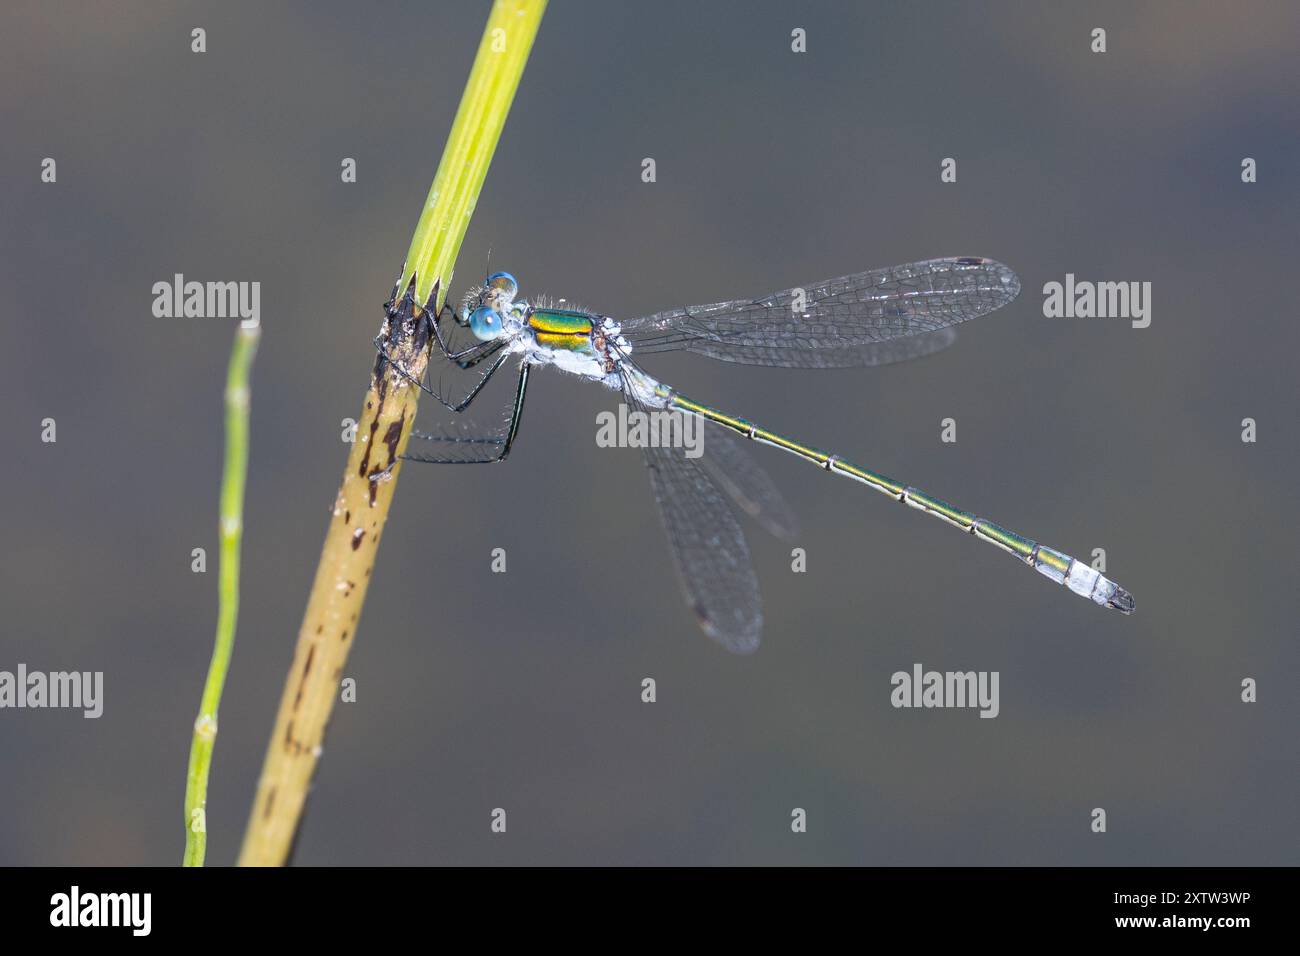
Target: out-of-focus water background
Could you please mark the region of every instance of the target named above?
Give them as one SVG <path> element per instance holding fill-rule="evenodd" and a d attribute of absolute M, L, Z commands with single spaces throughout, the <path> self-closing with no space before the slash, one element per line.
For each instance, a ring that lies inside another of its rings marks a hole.
<path fill-rule="evenodd" d="M 739 367 L 667 354 L 645 367 L 693 396 L 877 469 L 1084 559 L 1105 548 L 1108 573 L 1136 595 L 1129 619 L 1065 593 L 986 545 L 770 449 L 753 449 L 801 513 L 808 572 L 792 574 L 789 548 L 747 524 L 765 599 L 765 644 L 753 657 L 731 657 L 701 635 L 681 601 L 638 451 L 596 447 L 596 416 L 616 395 L 549 369 L 534 376 L 520 439 L 503 467 L 405 467 L 348 670 L 359 700 L 338 706 L 296 854 L 299 864 L 1279 864 L 1296 862 L 1296 257 L 1299 9 L 1278 3 L 552 4 L 459 258 L 457 294 L 491 261 L 523 286 L 622 316 L 770 291 L 862 269 L 945 255 L 992 256 L 1013 266 L 1025 285 L 1015 304 L 962 329 L 956 347 L 920 362 L 876 369 L 811 372 Z M 264 334 L 255 369 L 241 615 L 209 793 L 209 862 L 233 862 L 345 457 L 342 420 L 358 417 L 381 311 L 435 169 L 486 17 L 487 4 L 15 3 L 0 12 L 0 293 L 6 436 L 0 466 L 0 669 L 104 671 L 104 714 L 0 709 L 0 864 L 175 864 L 181 859 L 184 768 L 214 625 L 223 382 L 234 322 L 153 317 L 151 285 L 172 278 L 260 281 Z M 1000 672 L 1000 715 L 890 707 L 891 673 L 924 667 Z M 1152 323 L 1043 317 L 1043 286 L 1066 277 L 1152 283 Z M 42 158 L 57 159 L 57 184 L 40 182 Z M 508 833 L 489 832 L 495 807 L 508 810 Z M 1241 183 L 1242 158 L 1258 161 L 1258 183 Z M 958 182 L 939 181 L 944 157 L 958 160 Z M 491 549 L 506 549 L 507 573 L 490 573 Z M 794 807 L 808 811 L 808 833 L 790 832 Z M 207 548 L 208 573 L 191 572 L 193 548 Z M 207 30 L 207 53 L 190 52 L 192 28 Z M 357 159 L 358 182 L 340 182 L 343 158 Z M 1107 810 L 1108 833 L 1090 832 L 1094 807 Z M 1258 681 L 1258 703 L 1240 702 L 1243 679 Z M 1107 53 L 1089 51 L 1095 27 L 1107 30 Z M 657 703 L 640 702 L 643 678 L 657 681 Z M 792 29 L 806 29 L 807 53 L 791 52 Z M 40 442 L 44 418 L 57 421 L 57 443 Z M 942 419 L 956 419 L 957 442 L 940 441 Z M 1258 441 L 1242 443 L 1242 419 L 1257 421 Z"/>

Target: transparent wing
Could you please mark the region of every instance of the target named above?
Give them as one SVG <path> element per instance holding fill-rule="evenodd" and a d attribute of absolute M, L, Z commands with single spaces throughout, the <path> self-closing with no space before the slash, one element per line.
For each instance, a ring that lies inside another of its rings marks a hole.
<path fill-rule="evenodd" d="M 620 323 L 634 353 L 685 349 L 721 360 L 747 364 L 815 368 L 886 364 L 930 354 L 952 343 L 951 326 L 985 314 L 1011 302 L 1019 292 L 1020 283 L 1013 270 L 993 260 L 969 257 L 931 260 L 869 271 L 786 290 L 755 300 L 738 300 L 666 311 Z"/>
<path fill-rule="evenodd" d="M 800 531 L 797 517 L 774 482 L 749 454 L 742 439 L 727 429 L 711 424 L 706 427 L 703 439 L 703 455 L 700 460 L 715 481 L 743 511 L 755 520 L 769 533 L 782 540 L 791 541 Z"/>
<path fill-rule="evenodd" d="M 683 448 L 648 447 L 644 450 L 650 480 L 686 601 L 705 633 L 732 653 L 751 653 L 759 647 L 762 628 L 761 595 L 742 529 L 720 490 L 697 459 L 686 458 Z M 626 392 L 624 397 L 633 408 L 649 411 Z"/>
<path fill-rule="evenodd" d="M 872 367 L 902 362 L 932 354 L 947 348 L 956 341 L 957 334 L 954 328 L 941 328 L 931 332 L 913 332 L 904 337 L 873 343 L 814 348 L 793 346 L 786 344 L 771 346 L 751 346 L 728 342 L 716 342 L 705 339 L 694 339 L 690 343 L 675 346 L 719 360 L 748 365 L 812 369 L 833 368 Z M 644 350 L 650 352 L 661 350 L 652 347 Z"/>

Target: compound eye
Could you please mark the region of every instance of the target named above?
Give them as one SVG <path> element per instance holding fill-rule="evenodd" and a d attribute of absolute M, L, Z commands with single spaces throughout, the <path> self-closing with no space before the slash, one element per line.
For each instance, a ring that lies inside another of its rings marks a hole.
<path fill-rule="evenodd" d="M 509 272 L 498 272 L 488 276 L 486 283 L 487 289 L 500 293 L 507 301 L 513 300 L 519 288 L 516 280 Z"/>
<path fill-rule="evenodd" d="M 501 315 L 495 310 L 486 306 L 481 306 L 473 310 L 469 317 L 469 326 L 472 333 L 481 341 L 489 341 L 501 335 L 503 331 L 503 321 Z"/>

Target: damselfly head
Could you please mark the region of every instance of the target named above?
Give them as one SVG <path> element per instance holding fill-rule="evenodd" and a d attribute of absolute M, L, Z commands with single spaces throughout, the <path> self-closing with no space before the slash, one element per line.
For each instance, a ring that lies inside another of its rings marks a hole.
<path fill-rule="evenodd" d="M 485 282 L 485 289 L 490 293 L 495 293 L 510 303 L 518 293 L 518 285 L 516 279 L 510 274 L 506 272 L 497 272 L 488 276 Z"/>
<path fill-rule="evenodd" d="M 469 289 L 463 300 L 463 309 L 466 314 L 481 306 L 489 306 L 504 314 L 509 313 L 512 304 L 518 292 L 518 283 L 511 274 L 499 271 L 485 277 L 482 283 Z"/>
<path fill-rule="evenodd" d="M 518 291 L 517 280 L 508 272 L 496 272 L 487 276 L 482 286 L 472 291 L 466 299 L 466 307 L 469 311 L 468 323 L 472 333 L 482 341 L 489 341 L 499 337 L 507 331 L 507 316 L 517 317 L 523 312 L 522 307 L 513 301 Z"/>
<path fill-rule="evenodd" d="M 502 335 L 505 329 L 505 323 L 503 315 L 493 307 L 484 305 L 474 309 L 469 316 L 468 321 L 471 332 L 481 341 L 490 341 Z"/>

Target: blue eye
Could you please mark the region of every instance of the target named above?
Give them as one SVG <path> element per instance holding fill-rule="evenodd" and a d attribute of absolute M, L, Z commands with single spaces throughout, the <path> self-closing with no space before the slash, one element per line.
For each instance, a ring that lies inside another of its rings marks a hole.
<path fill-rule="evenodd" d="M 480 306 L 471 313 L 468 320 L 471 331 L 477 338 L 483 341 L 489 341 L 500 336 L 503 330 L 503 323 L 501 315 L 492 308 L 485 306 Z"/>
<path fill-rule="evenodd" d="M 507 300 L 512 300 L 518 292 L 518 285 L 516 279 L 508 272 L 497 272 L 487 277 L 486 286 L 503 294 Z"/>

